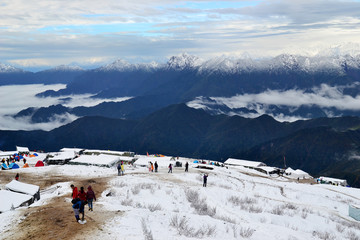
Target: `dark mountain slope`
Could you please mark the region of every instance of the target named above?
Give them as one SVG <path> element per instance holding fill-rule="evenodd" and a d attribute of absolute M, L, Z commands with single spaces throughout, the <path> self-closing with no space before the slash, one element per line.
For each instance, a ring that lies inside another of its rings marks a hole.
<path fill-rule="evenodd" d="M 343 170 L 340 170 L 339 166 L 342 166 L 344 162 L 350 163 L 349 160 L 360 154 L 360 130 L 338 131 L 330 127 L 316 127 L 314 128 L 308 128 L 300 130 L 283 138 L 274 139 L 266 143 L 254 147 L 249 150 L 238 153 L 234 157 L 250 159 L 256 159 L 272 166 L 284 167 L 284 155 L 286 159 L 286 165 L 295 169 L 298 168 L 308 172 L 314 175 L 318 175 L 322 173 L 334 175 L 338 176 L 343 175 Z M 349 168 L 345 168 L 347 171 L 349 175 Z"/>
<path fill-rule="evenodd" d="M 230 157 L 262 161 L 269 165 L 283 167 L 283 156 L 286 156 L 287 166 L 301 169 L 315 175 L 322 173 L 331 173 L 343 166 L 343 163 L 357 158 L 352 157 L 360 154 L 360 130 L 356 130 L 360 123 L 360 118 L 353 117 L 335 118 L 322 118 L 292 123 L 284 122 L 278 122 L 268 116 L 264 115 L 254 119 L 248 119 L 236 116 L 231 117 L 224 115 L 211 116 L 202 110 L 191 109 L 184 104 L 170 105 L 139 120 L 133 121 L 100 117 L 87 117 L 81 118 L 71 123 L 48 132 L 40 131 L 0 131 L 0 149 L 14 149 L 17 144 L 27 146 L 31 149 L 43 149 L 47 151 L 56 151 L 63 147 L 76 147 L 119 150 L 130 150 L 139 153 L 161 153 L 174 156 L 182 156 L 206 159 L 225 160 Z M 345 173 L 339 170 L 339 174 L 349 174 L 350 168 L 344 168 Z"/>

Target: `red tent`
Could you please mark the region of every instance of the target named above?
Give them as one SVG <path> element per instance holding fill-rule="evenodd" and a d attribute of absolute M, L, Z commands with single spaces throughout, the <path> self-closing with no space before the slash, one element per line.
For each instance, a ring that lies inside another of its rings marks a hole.
<path fill-rule="evenodd" d="M 40 160 L 36 163 L 35 167 L 40 167 L 44 166 L 44 163 Z"/>

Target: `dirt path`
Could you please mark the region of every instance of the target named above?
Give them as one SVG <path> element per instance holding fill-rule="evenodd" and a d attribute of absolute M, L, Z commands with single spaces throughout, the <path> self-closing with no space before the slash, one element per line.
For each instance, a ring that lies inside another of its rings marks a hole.
<path fill-rule="evenodd" d="M 110 219 L 122 213 L 112 212 L 106 210 L 99 204 L 94 203 L 94 211 L 91 213 L 85 205 L 85 218 L 88 222 L 83 225 L 76 222 L 73 211 L 69 195 L 56 197 L 41 206 L 31 207 L 23 210 L 24 219 L 18 224 L 5 232 L 3 233 L 9 239 L 52 239 L 56 240 L 79 239 L 89 239 L 89 236 L 94 235 L 96 231 L 102 230 L 102 226 Z M 21 181 L 28 183 L 33 183 L 40 186 L 41 191 L 42 190 L 58 182 L 69 182 L 75 179 L 64 176 L 50 176 L 40 179 L 30 174 L 20 174 Z M 106 188 L 111 177 L 106 178 L 78 178 L 73 184 L 78 187 L 91 185 L 98 198 Z M 13 179 L 13 173 L 0 174 L 0 182 L 3 184 Z"/>

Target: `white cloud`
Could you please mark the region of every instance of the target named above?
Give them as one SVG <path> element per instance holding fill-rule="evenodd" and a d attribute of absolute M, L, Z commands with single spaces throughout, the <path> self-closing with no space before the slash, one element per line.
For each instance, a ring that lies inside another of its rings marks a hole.
<path fill-rule="evenodd" d="M 51 120 L 51 121 L 44 123 L 31 123 L 30 117 L 16 118 L 15 120 L 13 117 L 9 116 L 0 116 L 0 129 L 3 130 L 24 130 L 28 131 L 35 130 L 42 130 L 49 131 L 53 129 L 69 123 L 77 119 L 78 117 L 74 115 L 68 114 L 64 114 L 62 115 L 55 115 Z"/>
<path fill-rule="evenodd" d="M 20 85 L 0 86 L 0 94 L 1 98 L 0 105 L 0 115 L 8 115 L 15 114 L 20 111 L 26 108 L 31 107 L 44 107 L 59 103 L 58 100 L 54 98 L 48 98 L 44 99 L 35 97 L 36 94 L 50 89 L 54 90 L 58 90 L 66 87 L 64 84 L 49 85 L 35 84 L 32 85 Z"/>
<path fill-rule="evenodd" d="M 1 52 L 0 61 L 17 64 L 27 67 L 32 65 L 45 67 L 74 62 L 86 64 L 91 59 L 102 59 L 95 62 L 111 61 L 118 58 L 132 61 L 142 59 L 159 61 L 180 52 L 186 52 L 205 58 L 226 54 L 247 52 L 257 56 L 273 56 L 287 51 L 300 52 L 314 48 L 325 47 L 345 42 L 359 42 L 360 36 L 359 23 L 360 1 L 322 0 L 317 1 L 303 0 L 230 1 L 177 1 L 163 0 L 147 1 L 141 0 L 127 1 L 121 0 L 87 1 L 83 0 L 75 1 L 61 0 L 49 1 L 41 0 L 34 2 L 22 0 L 13 1 L 3 1 L 0 5 L 0 32 Z"/>
<path fill-rule="evenodd" d="M 334 86 L 334 87 L 324 84 L 319 87 L 316 87 L 309 91 L 294 89 L 284 91 L 274 90 L 268 90 L 264 92 L 256 94 L 247 94 L 237 95 L 229 98 L 221 97 L 211 97 L 210 100 L 202 97 L 199 97 L 187 103 L 188 106 L 198 109 L 211 109 L 215 105 L 224 105 L 231 109 L 235 110 L 234 111 L 226 114 L 235 115 L 240 115 L 249 118 L 254 118 L 264 114 L 267 114 L 279 121 L 294 121 L 303 119 L 307 119 L 301 116 L 293 115 L 288 116 L 282 113 L 273 113 L 269 107 L 270 106 L 287 107 L 287 110 L 291 113 L 295 112 L 299 107 L 306 106 L 316 106 L 323 109 L 328 117 L 335 117 L 335 116 L 331 109 L 333 108 L 344 111 L 360 111 L 360 95 L 354 96 L 347 95 L 343 93 L 344 88 L 351 88 L 357 86 L 357 84 L 345 86 Z M 235 112 L 236 108 L 246 108 L 257 112 Z"/>
<path fill-rule="evenodd" d="M 60 104 L 71 108 L 79 106 L 89 107 L 94 106 L 106 101 L 119 102 L 127 100 L 131 97 L 107 99 L 92 98 L 92 94 L 73 95 L 57 97 L 53 97 L 39 98 L 35 96 L 38 93 L 48 90 L 58 90 L 64 88 L 64 84 L 47 85 L 37 84 L 31 85 L 22 85 L 0 86 L 0 94 L 1 98 L 0 105 L 0 130 L 36 130 L 34 129 L 50 130 L 73 121 L 79 117 L 69 114 L 55 115 L 48 123 L 32 123 L 30 117 L 15 118 L 11 117 L 20 111 L 29 107 L 33 107 L 37 108 Z"/>
<path fill-rule="evenodd" d="M 251 94 L 237 95 L 230 98 L 214 97 L 212 99 L 219 103 L 223 103 L 230 108 L 235 108 L 248 107 L 249 105 L 258 104 L 272 105 L 293 107 L 308 106 L 313 106 L 313 105 L 321 107 L 329 108 L 333 107 L 342 110 L 352 110 L 356 111 L 360 110 L 360 95 L 353 97 L 349 95 L 344 95 L 342 91 L 344 87 L 333 87 L 323 84 L 319 87 L 313 88 L 311 92 L 307 92 L 304 90 L 293 89 L 284 91 L 274 90 L 270 90 L 257 94 Z"/>

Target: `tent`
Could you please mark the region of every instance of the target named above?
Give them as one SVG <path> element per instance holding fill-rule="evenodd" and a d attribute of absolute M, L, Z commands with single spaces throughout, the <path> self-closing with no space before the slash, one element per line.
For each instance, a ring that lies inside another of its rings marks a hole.
<path fill-rule="evenodd" d="M 33 154 L 34 156 L 38 156 L 38 154 L 36 153 Z"/>
<path fill-rule="evenodd" d="M 3 162 L 1 166 L 2 170 L 8 170 L 9 169 L 7 165 L 4 163 Z"/>
<path fill-rule="evenodd" d="M 28 163 L 25 163 L 23 167 L 24 168 L 28 168 L 29 167 Z"/>
<path fill-rule="evenodd" d="M 40 160 L 36 163 L 35 167 L 40 167 L 44 166 L 44 163 Z"/>
<path fill-rule="evenodd" d="M 40 198 L 40 187 L 36 185 L 24 183 L 19 181 L 13 180 L 11 182 L 6 185 L 5 186 L 6 189 L 11 191 L 20 193 L 30 195 L 34 198 L 33 199 L 31 203 L 35 200 L 39 200 Z"/>
<path fill-rule="evenodd" d="M 13 169 L 18 169 L 19 167 L 19 165 L 14 162 L 10 163 L 10 165 L 8 167 L 8 168 Z"/>
<path fill-rule="evenodd" d="M 193 163 L 199 163 L 196 159 Z"/>

